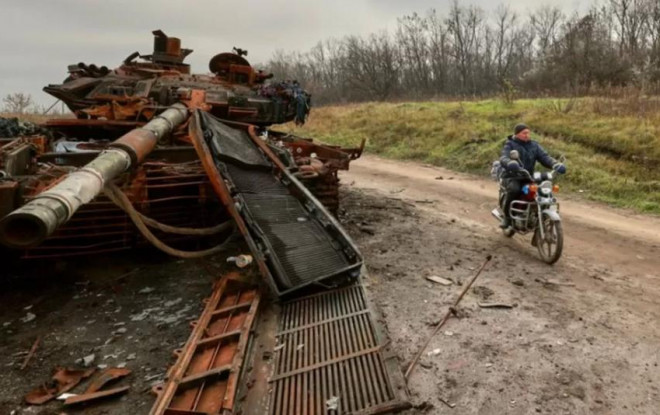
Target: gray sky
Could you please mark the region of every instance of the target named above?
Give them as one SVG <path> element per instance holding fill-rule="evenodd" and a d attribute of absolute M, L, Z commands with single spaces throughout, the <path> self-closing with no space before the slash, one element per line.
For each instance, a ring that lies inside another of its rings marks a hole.
<path fill-rule="evenodd" d="M 253 62 L 265 62 L 276 49 L 306 51 L 320 40 L 352 34 L 362 35 L 395 27 L 397 17 L 416 12 L 421 14 L 432 8 L 445 13 L 452 0 L 244 0 L 240 1 L 214 0 L 131 0 L 56 0 L 1 0 L 2 17 L 0 25 L 0 98 L 11 92 L 28 92 L 40 104 L 49 105 L 55 100 L 40 90 L 49 83 L 59 83 L 65 78 L 67 65 L 78 62 L 93 63 L 114 68 L 134 50 L 147 54 L 152 50 L 152 29 L 162 29 L 167 35 L 182 38 L 182 46 L 195 50 L 187 59 L 195 73 L 206 73 L 208 61 L 214 54 L 240 47 L 249 50 L 248 59 Z M 559 6 L 568 13 L 587 4 L 590 0 L 547 0 L 546 3 Z M 508 4 L 522 14 L 529 12 L 529 0 L 509 0 Z M 496 0 L 475 0 L 471 2 L 490 12 L 501 2 Z"/>

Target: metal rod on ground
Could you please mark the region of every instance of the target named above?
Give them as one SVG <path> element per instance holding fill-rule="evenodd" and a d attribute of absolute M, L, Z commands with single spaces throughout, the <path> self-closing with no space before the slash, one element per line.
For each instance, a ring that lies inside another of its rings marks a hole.
<path fill-rule="evenodd" d="M 37 337 L 23 363 L 20 369 L 23 370 L 26 368 L 29 362 L 34 355 L 36 351 L 40 341 L 40 337 Z"/>
<path fill-rule="evenodd" d="M 478 271 L 465 287 L 454 303 L 447 311 L 443 318 L 436 327 L 436 328 L 424 344 L 411 362 L 405 373 L 405 378 L 407 381 L 424 351 L 428 346 L 433 338 L 441 329 L 467 292 L 492 258 L 492 256 L 488 255 L 484 263 Z"/>

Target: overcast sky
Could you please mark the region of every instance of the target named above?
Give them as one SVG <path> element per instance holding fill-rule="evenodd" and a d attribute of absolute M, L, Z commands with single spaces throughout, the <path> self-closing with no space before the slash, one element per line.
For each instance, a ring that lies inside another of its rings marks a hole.
<path fill-rule="evenodd" d="M 93 63 L 114 68 L 134 50 L 147 54 L 152 50 L 152 29 L 162 29 L 167 35 L 181 38 L 183 47 L 195 50 L 187 59 L 195 73 L 206 73 L 209 59 L 218 52 L 229 51 L 235 46 L 249 50 L 248 59 L 253 62 L 265 62 L 276 49 L 306 51 L 320 40 L 352 34 L 362 35 L 395 27 L 397 17 L 415 12 L 424 13 L 432 7 L 444 14 L 449 8 L 452 0 L 244 0 L 240 1 L 212 0 L 104 0 L 2 0 L 0 26 L 0 98 L 11 92 L 28 92 L 39 104 L 48 105 L 55 101 L 40 89 L 50 83 L 59 83 L 65 78 L 67 65 L 78 62 Z M 557 5 L 568 13 L 589 4 L 589 0 L 546 0 L 547 4 Z M 508 0 L 508 4 L 522 14 L 528 14 L 531 1 L 526 0 Z M 474 0 L 470 2 L 490 12 L 499 4 L 498 0 Z"/>

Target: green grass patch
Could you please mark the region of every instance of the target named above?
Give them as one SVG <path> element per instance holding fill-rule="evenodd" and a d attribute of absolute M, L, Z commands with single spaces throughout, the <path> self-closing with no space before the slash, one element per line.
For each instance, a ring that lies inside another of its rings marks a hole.
<path fill-rule="evenodd" d="M 524 122 L 530 125 L 534 137 L 555 157 L 563 155 L 567 158 L 568 174 L 561 183 L 566 190 L 577 192 L 590 199 L 649 213 L 660 213 L 660 111 L 646 112 L 641 116 L 625 111 L 625 103 L 607 103 L 594 97 L 577 100 L 540 99 L 536 100 L 520 100 L 508 105 L 496 99 L 472 102 L 370 103 L 314 108 L 308 124 L 294 132 L 333 144 L 353 147 L 363 138 L 367 139 L 367 152 L 395 159 L 420 161 L 460 171 L 487 175 L 493 160 L 498 158 L 502 145 L 516 123 Z M 279 129 L 290 130 L 293 126 L 284 126 Z"/>

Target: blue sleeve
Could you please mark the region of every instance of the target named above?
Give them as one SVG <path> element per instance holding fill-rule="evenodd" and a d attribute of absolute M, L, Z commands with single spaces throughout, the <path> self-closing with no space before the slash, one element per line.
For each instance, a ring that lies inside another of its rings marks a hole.
<path fill-rule="evenodd" d="M 541 163 L 541 164 L 547 168 L 551 169 L 557 162 L 557 161 L 548 154 L 541 145 L 537 143 L 536 154 L 536 160 Z"/>
<path fill-rule="evenodd" d="M 511 141 L 507 139 L 505 143 L 501 152 L 500 162 L 502 166 L 507 166 L 508 164 L 511 160 L 509 156 L 512 149 Z"/>

